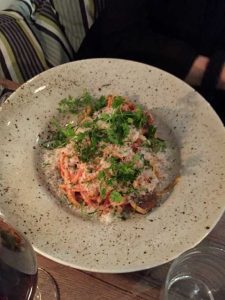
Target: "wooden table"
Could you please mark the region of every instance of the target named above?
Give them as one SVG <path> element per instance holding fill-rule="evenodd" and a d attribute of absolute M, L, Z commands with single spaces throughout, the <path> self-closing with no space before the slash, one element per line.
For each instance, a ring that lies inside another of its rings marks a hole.
<path fill-rule="evenodd" d="M 42 256 L 38 255 L 38 262 L 40 266 L 48 271 L 55 279 L 59 287 L 61 300 L 109 300 L 113 299 L 120 300 L 143 299 L 154 300 L 159 299 L 160 291 L 171 263 L 145 271 L 123 274 L 104 274 L 87 272 L 78 270 L 58 264 Z M 218 245 L 225 246 L 225 213 L 213 230 L 201 243 L 206 245 L 214 243 Z M 47 296 L 46 300 L 51 300 Z"/>

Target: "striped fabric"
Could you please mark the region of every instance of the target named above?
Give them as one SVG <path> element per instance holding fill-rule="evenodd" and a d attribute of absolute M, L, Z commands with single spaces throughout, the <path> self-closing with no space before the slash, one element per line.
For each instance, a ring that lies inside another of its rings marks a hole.
<path fill-rule="evenodd" d="M 66 35 L 68 38 L 75 52 L 77 51 L 79 47 L 87 32 L 92 25 L 94 20 L 94 0 L 51 0 L 51 2 L 57 12 L 59 19 L 60 23 L 63 27 Z"/>
<path fill-rule="evenodd" d="M 0 50 L 1 66 L 3 74 L 0 74 L 1 78 L 6 78 L 21 83 L 33 76 L 48 68 L 47 65 L 42 48 L 41 47 L 35 36 L 25 21 L 20 15 L 15 12 L 5 12 L 0 14 Z"/>
<path fill-rule="evenodd" d="M 0 78 L 5 78 L 20 83 L 22 83 L 39 73 L 51 67 L 74 60 L 76 58 L 75 54 L 87 32 L 104 7 L 107 0 L 17 0 L 7 10 L 0 12 Z M 0 85 L 0 98 L 5 91 L 2 90 Z"/>
<path fill-rule="evenodd" d="M 7 10 L 0 12 L 0 78 L 5 78 L 16 82 L 21 83 L 41 72 L 51 67 L 74 60 L 74 52 L 64 33 L 58 20 L 57 15 L 49 0 L 20 0 L 22 1 L 17 1 Z"/>
<path fill-rule="evenodd" d="M 56 13 L 50 3 L 44 1 L 38 8 L 37 6 L 36 12 L 33 16 L 33 21 L 35 22 L 35 26 L 31 26 L 34 32 L 38 38 L 42 46 L 45 56 L 47 62 L 50 67 L 54 66 L 73 60 L 74 56 L 74 53 L 70 44 L 64 33 L 59 25 L 58 20 Z"/>

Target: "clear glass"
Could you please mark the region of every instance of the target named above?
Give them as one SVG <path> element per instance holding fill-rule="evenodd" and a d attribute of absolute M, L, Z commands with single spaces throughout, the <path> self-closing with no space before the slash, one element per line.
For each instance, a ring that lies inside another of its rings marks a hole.
<path fill-rule="evenodd" d="M 199 246 L 186 252 L 174 260 L 169 270 L 164 287 L 161 294 L 161 300 L 185 300 L 189 299 L 194 300 L 225 300 L 225 250 L 216 246 Z"/>
<path fill-rule="evenodd" d="M 32 300 L 60 300 L 60 294 L 58 286 L 53 276 L 48 272 L 42 268 L 38 268 L 38 273 L 37 284 L 36 288 L 35 293 Z"/>
<path fill-rule="evenodd" d="M 46 271 L 37 267 L 36 254 L 28 240 L 17 230 L 0 218 L 0 300 L 46 300 L 44 299 L 52 300 L 59 300 L 59 292 L 58 287 L 53 277 Z"/>

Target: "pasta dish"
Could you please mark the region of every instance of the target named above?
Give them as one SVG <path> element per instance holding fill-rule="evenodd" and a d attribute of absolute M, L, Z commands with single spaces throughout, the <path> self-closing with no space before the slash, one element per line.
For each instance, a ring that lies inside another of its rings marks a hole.
<path fill-rule="evenodd" d="M 146 214 L 156 206 L 161 195 L 174 185 L 174 183 L 162 191 L 157 190 L 160 182 L 164 176 L 162 169 L 163 159 L 161 154 L 166 150 L 166 142 L 157 136 L 157 131 L 152 114 L 139 105 L 135 104 L 125 97 L 108 95 L 95 98 L 87 93 L 79 98 L 68 97 L 59 103 L 59 114 L 65 116 L 69 114 L 73 120 L 61 126 L 55 118 L 47 138 L 41 145 L 49 151 L 55 151 L 55 158 L 52 162 L 59 177 L 58 188 L 73 207 L 84 210 L 85 209 L 90 213 L 97 213 L 99 217 L 110 214 L 119 216 L 124 219 L 132 213 Z"/>

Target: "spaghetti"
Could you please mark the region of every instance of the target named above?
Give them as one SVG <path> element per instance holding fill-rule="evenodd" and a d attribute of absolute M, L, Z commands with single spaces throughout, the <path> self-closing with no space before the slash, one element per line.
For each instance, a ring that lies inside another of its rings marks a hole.
<path fill-rule="evenodd" d="M 61 101 L 59 107 L 59 111 L 64 114 L 71 113 L 77 115 L 77 122 L 72 122 L 62 127 L 56 126 L 58 130 L 52 130 L 48 140 L 42 145 L 50 151 L 57 147 L 57 168 L 60 178 L 59 189 L 66 197 L 71 205 L 77 208 L 85 207 L 102 215 L 111 213 L 116 214 L 124 218 L 128 213 L 135 212 L 146 214 L 157 205 L 158 198 L 162 195 L 164 191 L 158 192 L 157 188 L 164 175 L 161 170 L 163 161 L 159 154 L 166 150 L 165 141 L 157 137 L 157 129 L 154 123 L 154 119 L 150 112 L 146 111 L 140 106 L 135 104 L 124 97 L 110 95 L 96 99 L 87 93 L 80 98 L 74 98 L 70 97 Z"/>

